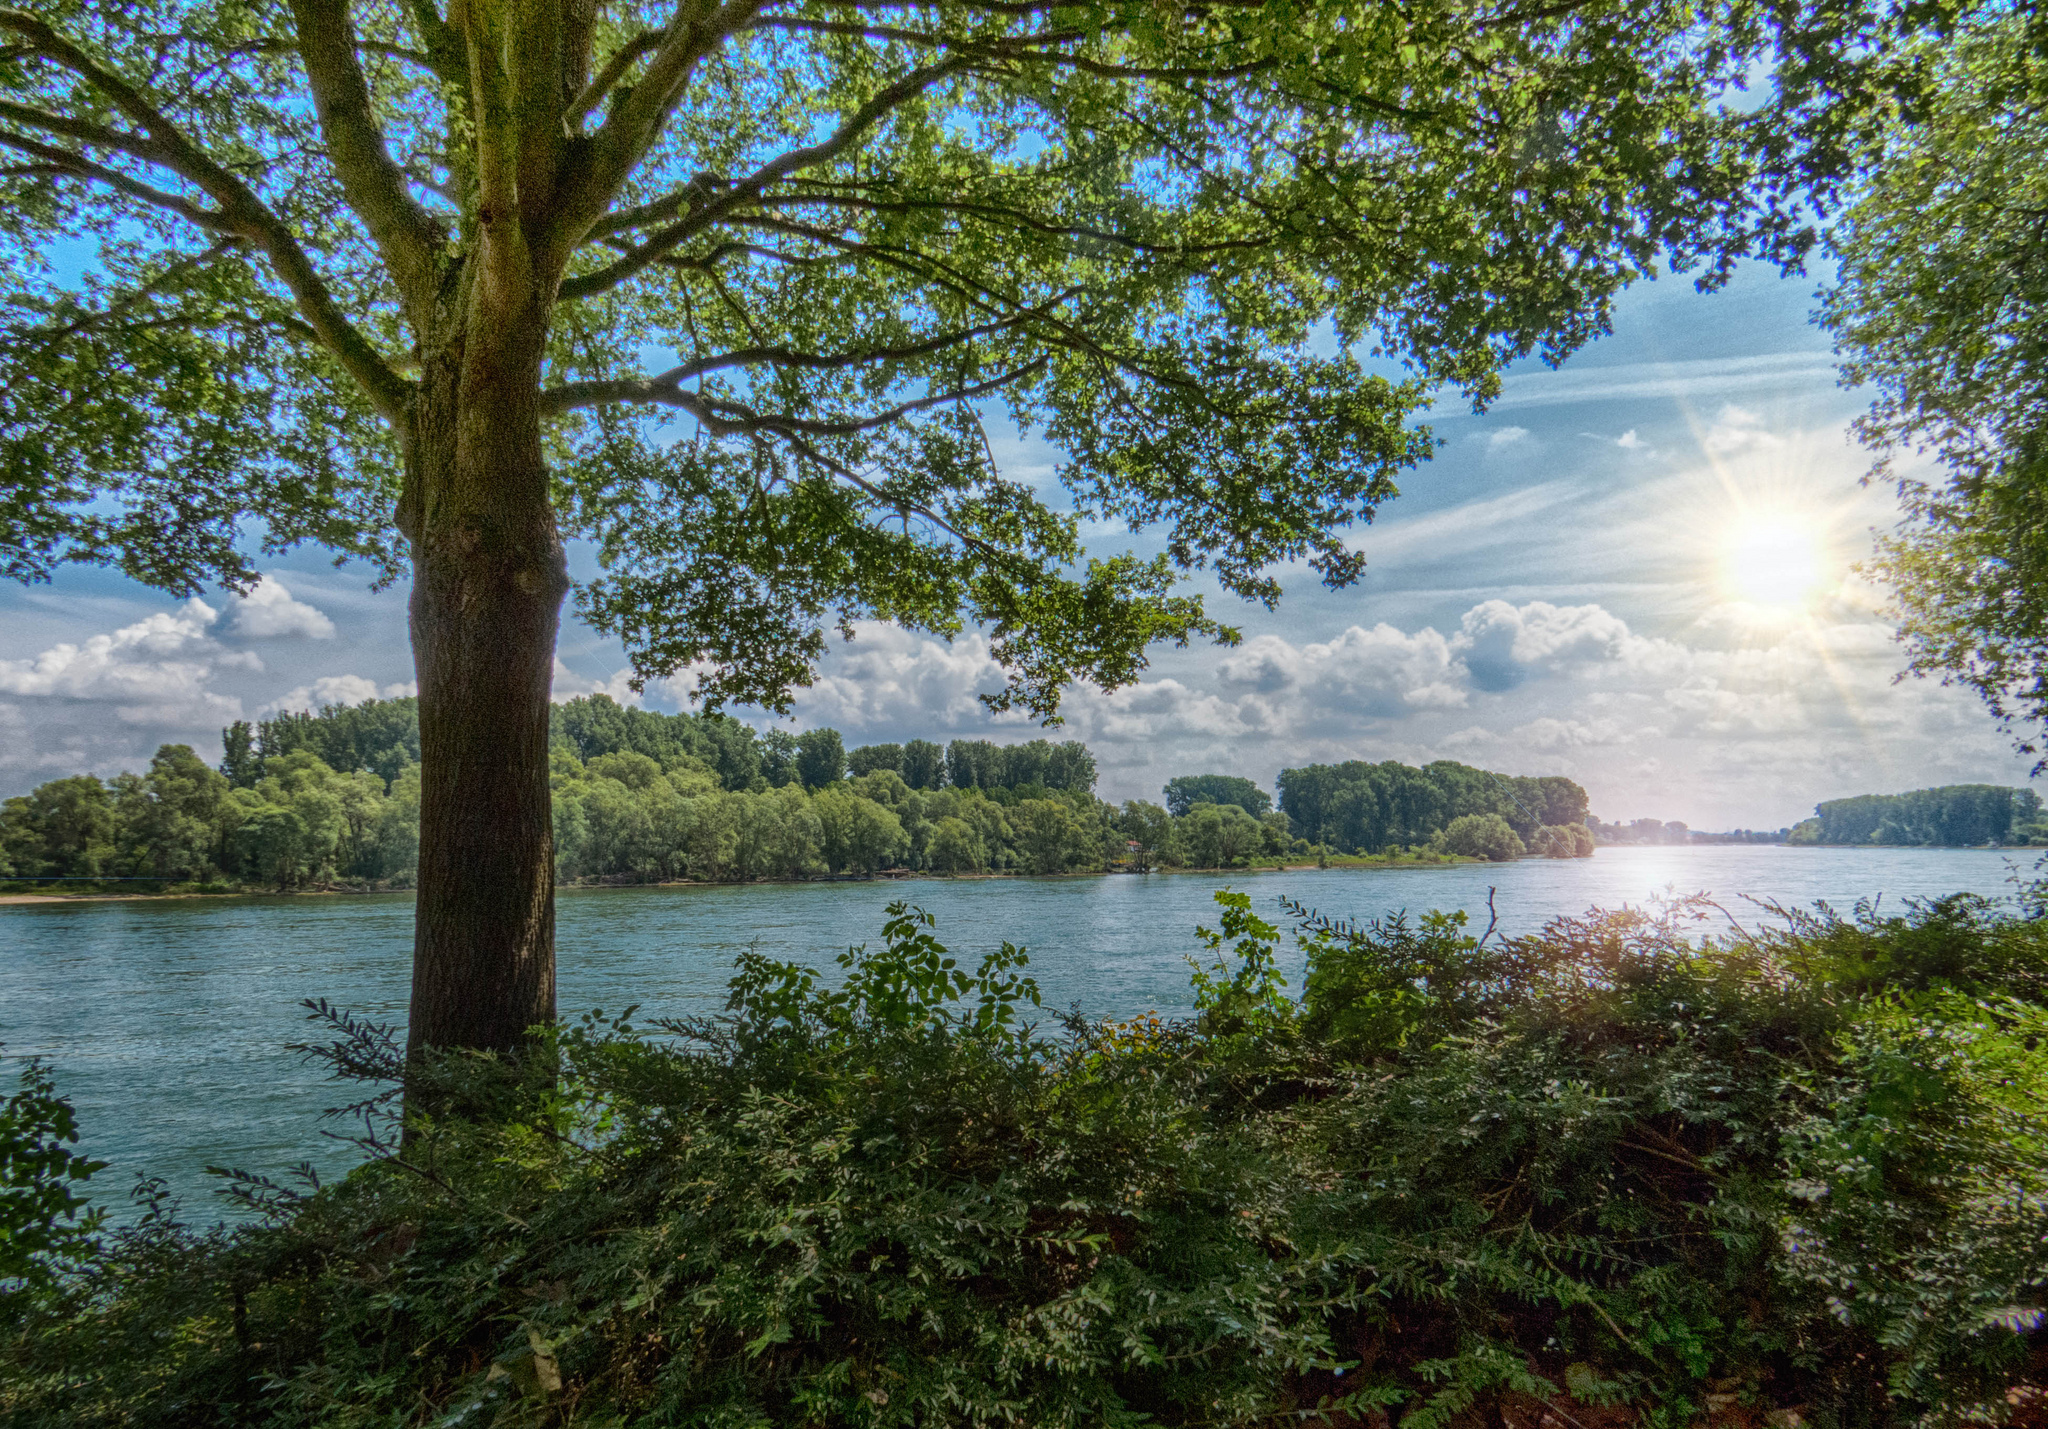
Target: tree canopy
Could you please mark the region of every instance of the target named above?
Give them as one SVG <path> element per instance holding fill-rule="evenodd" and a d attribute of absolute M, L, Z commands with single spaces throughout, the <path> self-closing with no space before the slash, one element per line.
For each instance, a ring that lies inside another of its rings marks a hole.
<path fill-rule="evenodd" d="M 1179 776 L 1169 781 L 1162 790 L 1166 808 L 1176 816 L 1184 816 L 1196 803 L 1205 802 L 1220 805 L 1234 805 L 1255 818 L 1264 816 L 1272 807 L 1271 798 L 1251 780 L 1238 776 L 1212 774 Z"/>
<path fill-rule="evenodd" d="M 1821 802 L 1814 815 L 1791 830 L 1788 842 L 1831 845 L 1962 846 L 2020 843 L 2039 837 L 2042 805 L 2039 796 L 2027 789 L 1976 784 L 1923 789 L 1894 795 L 1871 794 Z"/>
<path fill-rule="evenodd" d="M 1418 768 L 1393 761 L 1314 765 L 1282 770 L 1276 782 L 1282 808 L 1302 837 L 1346 849 L 1376 850 L 1425 842 L 1458 816 L 1499 815 L 1519 839 L 1533 840 L 1541 828 L 1585 823 L 1589 805 L 1586 791 L 1574 781 L 1557 775 L 1533 778 L 1504 775 L 1445 760 Z"/>
<path fill-rule="evenodd" d="M 2039 729 L 2048 719 L 2048 393 L 2048 111 L 2048 25 L 2027 6 L 1983 14 L 1951 41 L 1929 45 L 1922 56 L 1934 80 L 1919 103 L 1899 110 L 1870 155 L 1867 180 L 1833 237 L 1841 266 L 1823 313 L 1837 337 L 1845 382 L 1872 386 L 1875 399 L 1857 434 L 1884 454 L 1874 475 L 1895 478 L 1909 518 L 1881 547 L 1877 568 L 1891 582 L 1914 670 L 1973 687 L 2018 735 L 2024 752 L 2039 753 Z M 1893 464 L 1901 456 L 1932 455 L 1940 472 Z"/>
<path fill-rule="evenodd" d="M 949 633 L 983 620 L 1016 678 L 1005 696 L 1050 713 L 1067 679 L 1128 680 L 1153 638 L 1229 633 L 1171 589 L 1176 571 L 1208 565 L 1231 592 L 1271 600 L 1274 563 L 1304 559 L 1331 585 L 1354 580 L 1362 562 L 1340 539 L 1430 447 L 1408 420 L 1443 380 L 1483 398 L 1507 359 L 1567 352 L 1603 328 L 1612 294 L 1656 263 L 1797 256 L 1811 236 L 1802 214 L 1764 199 L 1794 180 L 1864 15 L 1733 4 L 1514 3 L 1090 5 L 769 3 L 412 5 L 159 0 L 0 11 L 0 201 L 5 568 L 33 580 L 65 560 L 104 561 L 173 591 L 251 578 L 246 518 L 273 548 L 311 540 L 399 571 L 409 511 L 425 517 L 418 405 L 449 312 L 491 281 L 488 234 L 509 227 L 549 301 L 533 407 L 569 528 L 599 542 L 606 570 L 582 591 L 585 616 L 622 637 L 644 674 L 697 666 L 705 695 L 778 703 L 809 675 L 831 625 L 871 615 Z M 982 421 L 991 409 L 1047 434 L 1062 452 L 1063 498 L 996 466 Z M 1083 559 L 1084 519 L 1164 526 L 1166 554 Z M 1739 114 L 1712 101 L 1781 44 L 1782 102 Z"/>

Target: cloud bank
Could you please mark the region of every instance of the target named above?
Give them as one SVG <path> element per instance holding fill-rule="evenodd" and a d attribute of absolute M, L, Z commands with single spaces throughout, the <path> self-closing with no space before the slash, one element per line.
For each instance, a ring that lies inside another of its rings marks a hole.
<path fill-rule="evenodd" d="M 1155 797 L 1168 776 L 1191 772 L 1238 772 L 1268 783 L 1283 765 L 1316 761 L 1456 758 L 1518 773 L 1563 773 L 1581 780 L 1607 817 L 1684 817 L 1698 826 L 1782 823 L 1803 816 L 1818 799 L 1864 790 L 1977 779 L 2013 780 L 2025 774 L 1973 700 L 1933 684 L 1893 684 L 1899 658 L 1888 627 L 1850 604 L 1780 628 L 1759 627 L 1738 609 L 1709 611 L 1682 639 L 1641 635 L 1603 605 L 1484 600 L 1469 607 L 1452 630 L 1353 625 L 1328 640 L 1297 641 L 1266 633 L 1219 657 L 1179 658 L 1147 679 L 1113 692 L 1082 685 L 1068 696 L 1061 736 L 1086 739 L 1101 761 L 1105 797 Z M 1002 683 L 983 641 L 969 637 L 950 645 L 872 625 L 833 660 L 825 680 L 796 699 L 799 723 L 836 725 L 851 742 L 988 735 L 990 720 L 975 698 Z M 1031 738 L 1042 732 L 1017 719 L 995 737 Z"/>
<path fill-rule="evenodd" d="M 189 742 L 213 758 L 220 727 L 247 716 L 248 703 L 237 689 L 270 674 L 257 643 L 333 640 L 338 627 L 322 610 L 296 597 L 275 575 L 266 575 L 244 596 L 228 596 L 219 608 L 197 597 L 102 634 L 53 642 L 31 657 L 0 660 L 0 768 L 18 784 L 55 773 L 109 772 L 143 763 L 157 742 Z M 325 702 L 354 703 L 378 687 L 351 675 L 312 683 L 259 707 L 259 714 Z"/>
<path fill-rule="evenodd" d="M 190 729 L 241 716 L 240 701 L 213 691 L 210 683 L 222 670 L 238 666 L 261 669 L 257 655 L 227 646 L 213 634 L 221 613 L 196 597 L 173 612 L 158 614 L 80 643 L 59 643 L 26 660 L 0 660 L 0 694 L 56 704 L 75 702 L 108 705 L 129 724 L 164 724 Z"/>

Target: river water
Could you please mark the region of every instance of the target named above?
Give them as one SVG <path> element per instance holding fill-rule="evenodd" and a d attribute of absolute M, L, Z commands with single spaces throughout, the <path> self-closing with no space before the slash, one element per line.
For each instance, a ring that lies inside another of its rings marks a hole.
<path fill-rule="evenodd" d="M 939 936 L 967 966 L 1005 939 L 1027 946 L 1046 1006 L 1108 1017 L 1188 1008 L 1187 965 L 1197 923 L 1215 924 L 1214 891 L 1228 883 L 1252 894 L 1259 913 L 1278 923 L 1282 895 L 1343 919 L 1463 908 L 1485 927 L 1489 886 L 1505 932 L 1532 931 L 1553 917 L 1704 891 L 1746 922 L 1761 914 L 1746 898 L 1841 907 L 1882 895 L 1883 905 L 1964 890 L 2004 898 L 2031 855 L 1974 850 L 1799 849 L 1766 847 L 1604 848 L 1591 860 L 1378 870 L 638 888 L 564 891 L 559 900 L 559 1000 L 564 1016 L 639 1003 L 647 1016 L 702 1013 L 721 1007 L 734 956 L 747 948 L 829 969 L 848 944 L 878 940 L 887 903 L 906 898 L 936 915 Z M 80 1114 L 83 1150 L 112 1164 L 92 1184 L 117 1215 L 137 1174 L 162 1175 L 195 1218 L 211 1219 L 209 1162 L 275 1173 L 308 1158 L 328 1173 L 346 1168 L 354 1153 L 320 1134 L 318 1112 L 347 1097 L 285 1048 L 310 1033 L 298 1001 L 317 996 L 380 1021 L 403 1022 L 411 942 L 411 898 L 324 896 L 88 901 L 0 906 L 0 1043 L 8 1057 L 43 1056 Z"/>

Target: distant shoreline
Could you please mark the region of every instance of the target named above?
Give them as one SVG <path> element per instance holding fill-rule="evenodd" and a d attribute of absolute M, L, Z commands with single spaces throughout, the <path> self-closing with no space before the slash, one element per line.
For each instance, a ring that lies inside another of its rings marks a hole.
<path fill-rule="evenodd" d="M 1081 871 L 1058 874 L 1023 874 L 1008 871 L 958 874 L 897 870 L 865 876 L 837 875 L 803 879 L 760 879 L 739 883 L 686 879 L 646 882 L 579 883 L 557 885 L 558 893 L 609 891 L 638 888 L 792 886 L 821 883 L 889 883 L 1001 881 L 1049 878 L 1065 879 L 1160 876 L 1235 876 L 1310 871 L 1383 872 L 1485 865 L 1485 860 L 1447 854 L 1430 860 L 1337 855 L 1324 866 L 1311 861 L 1229 868 L 1156 868 L 1143 875 L 1124 869 Z M 411 894 L 412 890 L 329 886 L 289 890 L 242 888 L 215 891 L 35 893 L 0 893 L 0 906 L 113 901 L 154 901 L 244 897 L 337 897 Z M 1601 844 L 1601 852 L 1625 849 L 1672 849 L 1744 847 L 1862 852 L 1948 851 L 2005 854 L 2048 853 L 2048 848 L 2024 845 L 1935 845 L 1891 846 L 1837 844 L 1699 845 Z M 1525 858 L 1514 862 L 1571 862 Z"/>
<path fill-rule="evenodd" d="M 608 891 L 637 888 L 791 886 L 827 883 L 885 884 L 923 882 L 957 882 L 1124 877 L 1263 874 L 1317 870 L 1322 865 L 1298 862 L 1281 865 L 1264 864 L 1237 868 L 1156 868 L 1142 875 L 1128 870 L 1088 870 L 1054 874 L 1025 874 L 1006 871 L 955 874 L 894 870 L 867 876 L 831 875 L 801 879 L 759 879 L 737 882 L 685 879 L 644 882 L 571 883 L 557 885 L 557 893 Z M 163 892 L 98 891 L 73 893 L 0 893 L 0 906 L 109 901 L 154 901 L 244 897 L 337 897 L 410 894 L 412 889 L 351 888 L 333 885 L 289 890 L 242 888 L 202 891 L 187 889 Z M 1335 871 L 1394 871 L 1484 864 L 1482 860 L 1447 854 L 1434 859 L 1367 859 L 1356 856 L 1337 856 L 1326 867 Z"/>

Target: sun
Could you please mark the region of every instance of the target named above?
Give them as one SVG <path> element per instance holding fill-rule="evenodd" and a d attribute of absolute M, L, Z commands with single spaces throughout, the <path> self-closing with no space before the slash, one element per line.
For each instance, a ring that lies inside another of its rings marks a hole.
<path fill-rule="evenodd" d="M 1729 596 L 1756 606 L 1784 609 L 1804 605 L 1822 583 L 1823 541 L 1814 524 L 1791 513 L 1756 513 L 1733 526 L 1725 537 L 1722 558 L 1722 579 Z"/>

